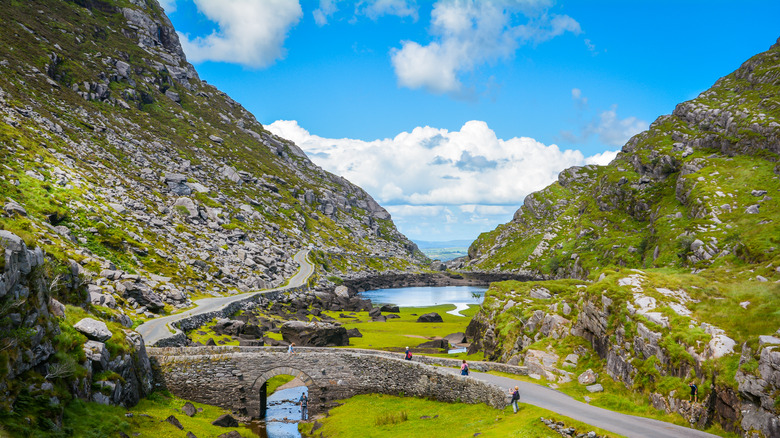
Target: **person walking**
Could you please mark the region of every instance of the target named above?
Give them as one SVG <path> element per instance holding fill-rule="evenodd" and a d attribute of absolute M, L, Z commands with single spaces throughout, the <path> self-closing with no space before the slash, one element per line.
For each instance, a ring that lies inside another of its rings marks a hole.
<path fill-rule="evenodd" d="M 408 345 L 406 348 L 405 356 L 405 360 L 411 361 L 412 359 L 412 355 L 411 350 L 410 352 Z"/>
<path fill-rule="evenodd" d="M 301 410 L 301 420 L 306 420 L 308 416 L 308 398 L 305 392 L 304 392 L 299 399 L 300 406 Z"/>
<path fill-rule="evenodd" d="M 519 409 L 518 404 L 520 396 L 519 395 L 519 387 L 515 386 L 513 391 L 510 390 L 511 398 L 511 403 L 513 410 L 515 414 L 517 413 Z"/>
<path fill-rule="evenodd" d="M 695 403 L 699 402 L 698 401 L 698 388 L 695 382 L 690 382 L 689 385 L 691 392 L 690 391 L 691 400 Z"/>
<path fill-rule="evenodd" d="M 293 354 L 294 352 L 294 348 L 295 344 L 293 343 L 291 343 L 288 347 L 287 351 L 289 354 Z"/>
<path fill-rule="evenodd" d="M 462 361 L 461 370 L 461 375 L 464 376 L 468 376 L 469 374 L 469 367 L 465 359 Z"/>

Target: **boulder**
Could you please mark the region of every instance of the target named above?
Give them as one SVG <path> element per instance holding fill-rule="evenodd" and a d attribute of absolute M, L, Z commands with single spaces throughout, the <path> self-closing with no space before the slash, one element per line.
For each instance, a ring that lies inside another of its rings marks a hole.
<path fill-rule="evenodd" d="M 579 375 L 578 380 L 579 383 L 583 385 L 591 385 L 595 383 L 598 376 L 597 374 L 590 369 L 586 370 L 586 371 Z"/>
<path fill-rule="evenodd" d="M 381 309 L 377 307 L 373 307 L 375 308 L 370 309 L 368 313 L 369 316 L 373 318 L 377 317 L 381 315 Z"/>
<path fill-rule="evenodd" d="M 281 333 L 285 341 L 289 343 L 294 343 L 300 346 L 315 346 L 320 347 L 329 346 L 345 346 L 349 345 L 349 338 L 346 330 L 343 326 L 328 323 L 316 322 L 292 321 L 287 321 L 281 327 Z"/>
<path fill-rule="evenodd" d="M 417 348 L 426 348 L 445 349 L 449 349 L 449 342 L 445 339 L 433 339 L 435 340 L 428 341 L 418 345 Z"/>
<path fill-rule="evenodd" d="M 133 280 L 127 280 L 116 283 L 116 289 L 124 298 L 133 298 L 139 305 L 144 306 L 149 310 L 155 313 L 164 308 L 164 303 L 159 295 L 153 292 L 146 283 L 140 282 Z"/>
<path fill-rule="evenodd" d="M 428 323 L 444 322 L 443 321 L 442 317 L 437 313 L 433 312 L 431 313 L 425 314 L 418 317 L 417 322 Z"/>
<path fill-rule="evenodd" d="M 91 318 L 84 318 L 72 326 L 77 330 L 85 335 L 90 339 L 102 342 L 111 338 L 112 334 L 105 323 Z"/>
<path fill-rule="evenodd" d="M 467 340 L 466 335 L 462 332 L 456 332 L 458 333 L 453 333 L 448 335 L 444 337 L 450 344 L 458 344 L 467 342 Z"/>
<path fill-rule="evenodd" d="M 362 333 L 356 328 L 352 328 L 347 330 L 347 335 L 350 337 L 363 337 Z"/>
<path fill-rule="evenodd" d="M 587 386 L 586 389 L 590 392 L 592 393 L 597 392 L 603 392 L 603 386 L 600 384 L 592 384 L 594 385 Z"/>
<path fill-rule="evenodd" d="M 397 305 L 385 304 L 380 308 L 381 312 L 395 313 L 399 313 L 400 311 L 399 307 Z"/>
<path fill-rule="evenodd" d="M 385 322 L 387 321 L 387 317 L 383 315 L 379 315 L 372 318 L 372 321 L 377 322 Z"/>
<path fill-rule="evenodd" d="M 192 417 L 196 414 L 197 411 L 195 407 L 192 403 L 188 401 L 185 404 L 182 408 L 182 412 L 187 415 L 187 416 Z"/>
<path fill-rule="evenodd" d="M 238 427 L 239 424 L 237 420 L 229 414 L 223 414 L 211 423 L 213 425 L 223 427 Z"/>
<path fill-rule="evenodd" d="M 171 424 L 181 430 L 185 429 L 184 428 L 182 424 L 180 422 L 175 416 L 171 415 L 164 420 L 165 421 Z"/>

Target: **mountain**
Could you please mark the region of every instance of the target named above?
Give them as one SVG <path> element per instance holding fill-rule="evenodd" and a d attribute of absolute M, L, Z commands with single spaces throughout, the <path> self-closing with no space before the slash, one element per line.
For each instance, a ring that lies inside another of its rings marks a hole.
<path fill-rule="evenodd" d="M 561 172 L 556 183 L 526 197 L 512 221 L 482 235 L 469 247 L 468 269 L 525 272 L 548 281 L 494 284 L 467 334 L 478 340 L 471 346 L 493 359 L 526 364 L 553 382 L 569 381 L 574 373 L 585 373 L 577 358 L 590 358 L 590 366 L 630 388 L 643 392 L 656 408 L 679 413 L 697 427 L 719 422 L 725 429 L 753 436 L 780 436 L 780 329 L 780 110 L 780 40 L 767 51 L 755 56 L 693 100 L 679 104 L 671 115 L 659 117 L 646 131 L 634 136 L 608 166 L 572 167 Z M 704 404 L 689 403 L 682 394 L 690 381 L 697 381 Z"/>
<path fill-rule="evenodd" d="M 131 328 L 146 320 L 192 306 L 195 299 L 278 286 L 297 271 L 292 255 L 307 247 L 317 270 L 312 286 L 328 287 L 328 276 L 394 270 L 415 270 L 428 259 L 394 226 L 389 213 L 359 187 L 314 165 L 295 144 L 270 134 L 239 103 L 202 79 L 187 61 L 174 28 L 156 0 L 10 0 L 2 5 L 0 40 L 0 238 L 0 390 L 4 395 L 1 412 L 21 401 L 53 400 L 38 418 L 47 427 L 61 420 L 62 406 L 71 397 L 130 406 L 151 389 L 143 340 Z"/>

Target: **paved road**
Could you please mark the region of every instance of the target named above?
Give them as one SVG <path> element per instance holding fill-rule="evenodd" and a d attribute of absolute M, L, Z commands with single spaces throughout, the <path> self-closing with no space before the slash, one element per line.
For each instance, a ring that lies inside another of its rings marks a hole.
<path fill-rule="evenodd" d="M 508 394 L 511 387 L 518 386 L 521 395 L 520 402 L 534 405 L 623 436 L 634 438 L 655 438 L 664 437 L 681 438 L 716 437 L 716 435 L 709 434 L 698 430 L 668 423 L 662 421 L 619 413 L 580 402 L 563 393 L 541 385 L 500 376 L 472 371 L 469 376 L 504 388 Z M 461 370 L 450 368 L 441 368 L 454 374 L 459 374 Z"/>
<path fill-rule="evenodd" d="M 278 288 L 223 297 L 206 298 L 195 301 L 196 307 L 181 313 L 150 320 L 136 328 L 136 331 L 140 333 L 148 346 L 154 345 L 159 340 L 173 335 L 172 329 L 178 334 L 178 330 L 169 326 L 170 323 L 177 321 L 183 318 L 199 314 L 215 311 L 235 301 L 245 299 L 255 295 L 278 291 L 301 286 L 305 283 L 312 274 L 314 270 L 314 266 L 307 261 L 309 250 L 302 250 L 295 254 L 294 259 L 300 266 L 300 270 L 291 278 L 286 286 Z"/>

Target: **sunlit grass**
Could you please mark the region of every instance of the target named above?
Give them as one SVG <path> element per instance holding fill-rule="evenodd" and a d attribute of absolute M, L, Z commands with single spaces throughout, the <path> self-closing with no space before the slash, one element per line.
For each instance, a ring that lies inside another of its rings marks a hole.
<path fill-rule="evenodd" d="M 312 436 L 337 437 L 386 437 L 395 436 L 428 438 L 433 437 L 474 437 L 477 433 L 481 437 L 516 437 L 551 438 L 560 436 L 542 423 L 539 417 L 552 418 L 562 421 L 568 426 L 574 426 L 579 434 L 593 430 L 601 436 L 615 437 L 619 436 L 534 406 L 521 404 L 521 408 L 518 414 L 513 414 L 511 407 L 499 410 L 480 404 L 446 403 L 411 397 L 398 397 L 383 395 L 361 395 L 342 401 L 342 405 L 330 410 L 328 416 L 317 420 L 324 425 Z M 301 426 L 305 435 L 312 425 L 305 424 Z M 404 412 L 408 415 L 405 421 L 400 421 Z M 386 421 L 389 417 L 399 421 Z"/>

